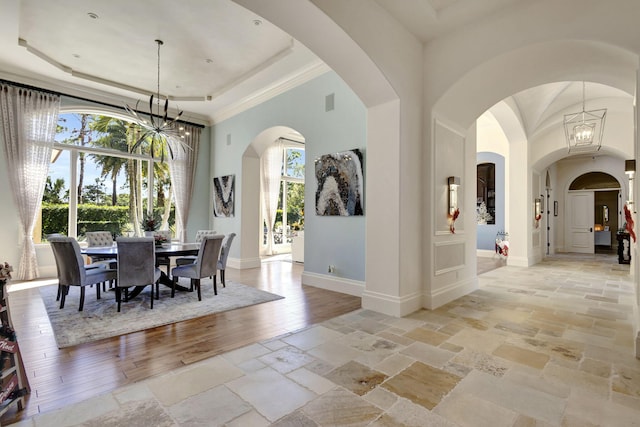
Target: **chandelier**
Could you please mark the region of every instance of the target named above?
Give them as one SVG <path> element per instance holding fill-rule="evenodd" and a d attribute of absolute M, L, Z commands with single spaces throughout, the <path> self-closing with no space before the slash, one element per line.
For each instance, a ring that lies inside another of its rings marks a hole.
<path fill-rule="evenodd" d="M 598 151 L 601 147 L 603 133 L 607 109 L 585 111 L 585 83 L 583 80 L 582 97 L 582 112 L 564 115 L 564 127 L 569 153 L 576 152 L 593 152 Z"/>
<path fill-rule="evenodd" d="M 141 134 L 137 140 L 131 147 L 130 151 L 133 152 L 142 145 L 145 141 L 149 141 L 150 145 L 150 152 L 152 157 L 157 146 L 161 154 L 161 162 L 164 162 L 165 146 L 167 149 L 172 160 L 174 157 L 174 149 L 178 147 L 184 149 L 192 149 L 184 141 L 185 136 L 190 134 L 178 122 L 184 111 L 180 111 L 176 117 L 172 119 L 168 117 L 168 98 L 165 99 L 163 110 L 161 113 L 160 78 L 160 48 L 163 44 L 162 40 L 156 39 L 157 49 L 157 89 L 156 96 L 151 95 L 149 101 L 149 119 L 145 119 L 138 111 L 139 100 L 134 109 L 125 104 L 125 109 L 130 116 L 130 120 L 140 126 L 141 130 Z M 156 109 L 154 113 L 154 97 Z"/>

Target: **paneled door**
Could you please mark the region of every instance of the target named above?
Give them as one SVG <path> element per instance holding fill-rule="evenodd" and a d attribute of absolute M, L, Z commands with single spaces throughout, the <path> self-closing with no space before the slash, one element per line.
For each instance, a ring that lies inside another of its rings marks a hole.
<path fill-rule="evenodd" d="M 568 209 L 566 221 L 566 225 L 569 232 L 569 244 L 568 251 L 580 253 L 594 253 L 594 234 L 593 230 L 594 224 L 594 195 L 593 191 L 577 191 L 568 193 Z"/>

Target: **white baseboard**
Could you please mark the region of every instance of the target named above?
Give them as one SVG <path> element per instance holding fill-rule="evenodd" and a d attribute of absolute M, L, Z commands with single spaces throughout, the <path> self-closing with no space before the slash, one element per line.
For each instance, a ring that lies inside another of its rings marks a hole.
<path fill-rule="evenodd" d="M 395 317 L 402 317 L 412 313 L 421 309 L 422 298 L 420 293 L 415 293 L 411 295 L 400 297 L 369 291 L 365 290 L 362 296 L 362 308 Z"/>
<path fill-rule="evenodd" d="M 432 310 L 470 293 L 478 289 L 478 280 L 477 276 L 472 278 L 454 283 L 453 283 L 430 294 L 425 294 L 423 297 L 423 307 Z"/>
<path fill-rule="evenodd" d="M 302 273 L 302 279 L 301 277 L 302 284 L 342 293 L 359 297 L 361 297 L 365 288 L 365 282 L 331 276 L 322 274 L 307 272 L 306 271 Z"/>
<path fill-rule="evenodd" d="M 507 258 L 507 265 L 510 266 L 524 267 L 528 267 L 531 265 L 528 257 L 514 257 L 510 255 Z"/>
<path fill-rule="evenodd" d="M 495 256 L 497 256 L 495 251 L 493 250 L 478 249 L 477 252 L 477 256 L 480 257 L 487 258 L 491 258 Z"/>
<path fill-rule="evenodd" d="M 258 268 L 261 266 L 261 262 L 260 258 L 246 258 L 242 259 L 229 257 L 227 260 L 227 266 L 231 268 L 240 269 L 245 269 Z"/>

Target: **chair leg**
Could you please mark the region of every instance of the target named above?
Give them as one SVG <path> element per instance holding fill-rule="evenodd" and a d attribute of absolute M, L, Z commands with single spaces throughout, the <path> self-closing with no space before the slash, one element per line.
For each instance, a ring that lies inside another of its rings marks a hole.
<path fill-rule="evenodd" d="M 96 297 L 99 301 L 101 298 L 101 293 L 100 286 L 101 284 L 99 282 L 96 286 Z M 102 284 L 103 288 L 105 286 L 105 282 L 102 282 Z"/>
<path fill-rule="evenodd" d="M 172 284 L 171 297 L 172 298 L 176 297 L 175 296 L 175 288 L 178 280 L 178 276 L 173 276 Z"/>
<path fill-rule="evenodd" d="M 197 289 L 198 296 L 198 300 L 201 301 L 201 292 L 200 279 L 192 279 L 192 283 Z"/>
<path fill-rule="evenodd" d="M 155 284 L 153 283 L 151 283 L 151 290 L 150 309 L 153 309 L 154 299 L 154 290 Z"/>
<path fill-rule="evenodd" d="M 226 288 L 225 275 L 225 270 L 223 269 L 224 270 L 220 270 L 220 274 L 221 282 L 224 288 L 225 286 Z"/>
<path fill-rule="evenodd" d="M 217 295 L 217 284 L 216 275 L 213 276 L 213 281 L 214 295 Z"/>
<path fill-rule="evenodd" d="M 85 296 L 85 290 L 84 286 L 81 286 L 80 289 L 80 299 L 79 310 L 77 311 L 83 311 L 84 302 Z M 99 284 L 98 285 L 99 287 Z"/>
<path fill-rule="evenodd" d="M 63 309 L 64 307 L 65 302 L 67 293 L 67 290 L 68 286 L 60 286 L 60 309 Z"/>
<path fill-rule="evenodd" d="M 116 294 L 117 308 L 117 312 L 120 312 L 121 310 L 121 288 L 117 287 L 116 288 Z"/>

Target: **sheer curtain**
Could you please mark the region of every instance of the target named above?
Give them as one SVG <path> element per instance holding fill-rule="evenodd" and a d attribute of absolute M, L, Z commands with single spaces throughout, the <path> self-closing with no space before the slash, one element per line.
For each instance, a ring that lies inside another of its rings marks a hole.
<path fill-rule="evenodd" d="M 282 141 L 278 140 L 264 151 L 261 157 L 261 187 L 262 215 L 267 225 L 267 242 L 266 255 L 273 255 L 273 246 L 274 242 L 273 229 L 277 211 L 278 199 L 280 190 L 283 156 L 283 146 Z"/>
<path fill-rule="evenodd" d="M 2 120 L 3 139 L 8 176 L 15 204 L 17 208 L 23 236 L 23 245 L 17 275 L 18 279 L 29 280 L 39 277 L 35 248 L 32 236 L 40 207 L 51 158 L 60 106 L 60 96 L 35 90 L 17 87 L 9 84 L 0 83 L 0 116 Z"/>
<path fill-rule="evenodd" d="M 186 225 L 188 218 L 193 191 L 196 166 L 198 155 L 201 128 L 193 125 L 185 125 L 185 131 L 190 133 L 184 137 L 183 142 L 192 149 L 184 149 L 176 144 L 172 145 L 174 156 L 173 160 L 170 156 L 168 164 L 170 171 L 175 203 L 177 230 L 178 233 L 177 238 L 182 242 L 186 242 Z"/>

